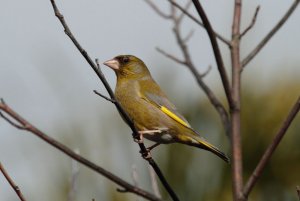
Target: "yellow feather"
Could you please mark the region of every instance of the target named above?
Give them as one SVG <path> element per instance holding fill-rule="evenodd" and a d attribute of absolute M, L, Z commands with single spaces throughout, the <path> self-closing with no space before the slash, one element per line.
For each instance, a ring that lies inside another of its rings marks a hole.
<path fill-rule="evenodd" d="M 180 118 L 175 114 L 165 107 L 163 106 L 160 107 L 160 108 L 162 112 L 163 112 L 176 121 L 181 124 L 185 126 L 186 127 L 190 127 L 185 121 Z"/>

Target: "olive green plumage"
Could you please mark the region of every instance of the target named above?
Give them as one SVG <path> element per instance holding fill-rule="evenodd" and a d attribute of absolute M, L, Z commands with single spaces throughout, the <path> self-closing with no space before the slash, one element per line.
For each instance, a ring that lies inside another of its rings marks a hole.
<path fill-rule="evenodd" d="M 184 117 L 178 112 L 173 104 L 169 100 L 159 86 L 153 79 L 146 65 L 137 57 L 130 55 L 121 55 L 104 63 L 115 71 L 117 78 L 117 82 L 115 90 L 115 94 L 116 98 L 127 113 L 132 119 L 136 127 L 144 137 L 155 142 L 166 144 L 175 142 L 197 147 L 207 150 L 215 154 L 227 162 L 229 162 L 228 157 L 214 146 L 207 142 L 204 138 L 200 137 L 198 133 L 192 129 L 190 125 Z"/>

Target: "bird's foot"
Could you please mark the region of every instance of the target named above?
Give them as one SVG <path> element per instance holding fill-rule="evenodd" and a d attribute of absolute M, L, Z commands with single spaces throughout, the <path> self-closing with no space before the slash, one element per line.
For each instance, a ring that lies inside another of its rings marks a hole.
<path fill-rule="evenodd" d="M 151 158 L 152 158 L 152 156 L 150 152 L 149 150 L 148 152 L 148 148 L 145 152 L 140 151 L 141 154 L 144 159 L 147 160 Z"/>
<path fill-rule="evenodd" d="M 149 154 L 150 152 L 150 151 L 159 145 L 161 144 L 159 143 L 155 143 L 155 144 L 147 148 L 146 149 Z M 140 154 L 141 152 L 142 156 L 146 154 L 141 150 L 140 149 Z"/>
<path fill-rule="evenodd" d="M 138 132 L 139 136 L 139 140 L 138 138 L 134 138 L 134 140 L 136 143 L 140 143 L 139 144 L 144 142 L 143 137 L 143 133 L 141 133 L 141 131 Z"/>

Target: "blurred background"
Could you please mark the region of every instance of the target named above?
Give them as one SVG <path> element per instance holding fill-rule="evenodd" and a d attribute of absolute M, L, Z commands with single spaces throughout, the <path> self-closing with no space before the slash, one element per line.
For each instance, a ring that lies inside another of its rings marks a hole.
<path fill-rule="evenodd" d="M 64 33 L 61 25 L 55 17 L 49 0 L 9 1 L 2 0 L 0 10 L 0 96 L 20 114 L 47 134 L 65 144 L 106 169 L 128 181 L 133 183 L 132 173 L 134 168 L 138 176 L 138 185 L 152 192 L 148 165 L 140 156 L 138 146 L 132 140 L 130 130 L 124 123 L 113 105 L 93 93 L 94 88 L 106 95 L 106 91 L 92 70 Z M 98 58 L 102 62 L 120 54 L 132 54 L 138 56 L 148 65 L 153 76 L 196 130 L 222 150 L 229 153 L 229 142 L 225 135 L 219 117 L 202 91 L 198 86 L 189 70 L 169 60 L 156 51 L 154 47 L 159 47 L 174 55 L 182 56 L 172 32 L 172 23 L 161 18 L 142 0 L 108 0 L 66 0 L 57 2 L 71 29 L 84 48 L 92 58 Z M 273 136 L 277 131 L 300 92 L 300 28 L 299 24 L 300 10 L 298 7 L 284 26 L 243 72 L 242 99 L 242 127 L 245 180 L 250 175 Z M 93 199 L 97 201 L 144 200 L 133 195 L 117 193 L 115 184 L 81 165 L 72 164 L 71 159 L 31 134 L 16 129 L 0 118 L 0 160 L 20 188 L 27 199 L 33 201 L 68 200 L 72 177 L 77 174 L 74 195 L 76 201 Z M 182 200 L 231 200 L 231 176 L 230 166 L 208 152 L 185 146 L 173 144 L 160 146 L 153 151 L 153 155 L 172 186 Z M 298 114 L 261 178 L 248 200 L 297 200 L 296 185 L 300 185 L 300 134 L 300 118 Z M 257 5 L 261 6 L 255 27 L 243 38 L 241 51 L 244 58 L 278 21 L 286 11 L 293 1 L 269 0 L 254 0 L 243 2 L 242 30 L 249 25 Z M 194 61 L 199 71 L 203 72 L 212 64 L 212 71 L 205 77 L 205 81 L 220 99 L 226 102 L 209 41 L 206 32 L 186 17 L 183 22 L 182 32 L 186 35 L 192 28 L 195 32 L 188 44 Z M 233 1 L 202 1 L 215 30 L 227 38 L 231 37 L 231 24 L 233 9 Z M 0 174 L 0 201 L 13 201 L 19 199 Z M 223 56 L 229 74 L 230 71 L 230 55 L 227 47 L 220 43 Z M 114 89 L 115 76 L 112 71 L 103 66 L 103 72 Z M 169 11 L 169 3 L 157 0 L 154 2 L 164 11 Z M 160 188 L 163 198 L 169 200 L 164 190 Z M 189 11 L 197 16 L 192 6 Z M 186 1 L 177 1 L 183 5 Z"/>

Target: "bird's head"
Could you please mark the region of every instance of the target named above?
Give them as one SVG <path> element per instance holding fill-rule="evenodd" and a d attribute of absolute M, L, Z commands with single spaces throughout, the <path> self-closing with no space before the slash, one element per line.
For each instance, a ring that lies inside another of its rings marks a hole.
<path fill-rule="evenodd" d="M 151 75 L 150 74 L 150 73 L 143 61 L 136 57 L 131 55 L 119 55 L 112 59 L 105 62 L 103 64 L 107 66 L 114 70 L 116 74 L 118 79 L 124 79 L 122 78 L 132 79 L 136 79 L 143 78 Z"/>

